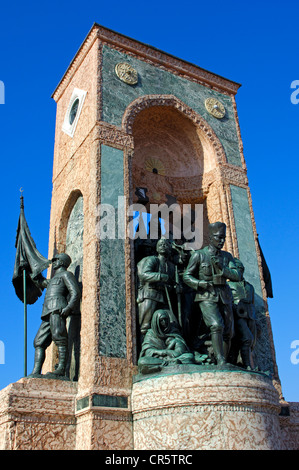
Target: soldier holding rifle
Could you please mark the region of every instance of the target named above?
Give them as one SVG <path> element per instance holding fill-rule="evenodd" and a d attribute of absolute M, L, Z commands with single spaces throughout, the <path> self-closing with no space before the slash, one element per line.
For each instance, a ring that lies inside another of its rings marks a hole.
<path fill-rule="evenodd" d="M 240 281 L 240 274 L 235 264 L 233 256 L 229 253 L 222 250 L 226 236 L 226 225 L 220 221 L 209 225 L 209 245 L 200 250 L 195 251 L 191 256 L 189 263 L 183 275 L 183 279 L 185 283 L 196 291 L 195 302 L 197 302 L 202 314 L 203 319 L 211 334 L 212 347 L 218 365 L 222 365 L 226 363 L 234 330 L 234 326 L 232 304 L 232 295 L 226 280 L 236 281 Z"/>

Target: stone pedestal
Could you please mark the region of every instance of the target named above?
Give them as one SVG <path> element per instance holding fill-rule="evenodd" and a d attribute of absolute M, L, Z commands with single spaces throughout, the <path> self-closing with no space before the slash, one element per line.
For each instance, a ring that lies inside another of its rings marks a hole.
<path fill-rule="evenodd" d="M 136 450 L 251 450 L 281 449 L 282 445 L 279 418 L 280 407 L 278 394 L 269 378 L 263 374 L 239 371 L 194 369 L 189 372 L 171 375 L 163 375 L 138 381 L 133 385 L 132 398 L 132 404 L 134 439 L 134 446 Z"/>
<path fill-rule="evenodd" d="M 78 384 L 70 381 L 40 378 L 24 378 L 19 381 L 11 384 L 0 392 L 0 450 L 133 450 L 132 422 L 129 401 L 126 396 L 116 396 L 105 394 L 93 394 L 89 396 L 78 397 Z"/>
<path fill-rule="evenodd" d="M 0 392 L 0 449 L 5 450 L 70 450 L 75 448 L 76 433 L 75 412 L 75 398 L 78 384 L 68 381 L 45 379 L 30 379 L 24 378 L 19 381 L 11 384 Z"/>
<path fill-rule="evenodd" d="M 99 393 L 80 396 L 78 384 L 74 382 L 40 378 L 30 379 L 24 378 L 0 391 L 0 450 L 139 450 L 290 450 L 298 450 L 299 420 L 298 404 L 279 402 L 278 394 L 270 378 L 263 374 L 242 371 L 241 369 L 221 370 L 210 367 L 182 366 L 181 373 L 168 368 L 167 375 L 135 376 L 131 395 L 129 397 L 123 389 L 123 395 L 111 395 L 104 389 Z"/>
<path fill-rule="evenodd" d="M 76 408 L 76 450 L 133 450 L 133 443 L 132 422 L 129 401 L 126 396 L 107 395 L 108 394 L 94 394 L 77 399 Z"/>

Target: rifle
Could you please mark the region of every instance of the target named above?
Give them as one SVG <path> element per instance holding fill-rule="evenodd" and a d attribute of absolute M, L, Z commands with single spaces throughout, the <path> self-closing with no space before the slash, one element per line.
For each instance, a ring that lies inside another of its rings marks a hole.
<path fill-rule="evenodd" d="M 177 292 L 178 306 L 178 319 L 180 327 L 182 327 L 182 314 L 181 297 L 181 293 L 179 292 Z M 178 267 L 176 264 L 175 269 L 175 280 L 178 287 L 179 285 L 179 278 Z"/>
<path fill-rule="evenodd" d="M 166 294 L 168 304 L 170 313 L 170 317 L 171 321 L 176 322 L 177 322 L 177 320 L 173 312 L 173 310 L 171 304 L 170 298 L 167 286 L 166 285 L 165 283 L 164 286 Z"/>

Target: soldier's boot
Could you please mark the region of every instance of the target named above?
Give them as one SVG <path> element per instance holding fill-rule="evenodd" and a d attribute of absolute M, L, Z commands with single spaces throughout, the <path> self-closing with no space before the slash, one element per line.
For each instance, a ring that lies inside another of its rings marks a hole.
<path fill-rule="evenodd" d="M 223 342 L 223 346 L 224 356 L 227 361 L 229 354 L 231 345 L 231 341 L 229 340 L 230 341 L 225 341 Z"/>
<path fill-rule="evenodd" d="M 241 350 L 241 356 L 244 368 L 248 370 L 252 370 L 251 360 L 251 356 L 250 347 L 246 345 L 242 345 Z"/>
<path fill-rule="evenodd" d="M 58 348 L 58 365 L 55 370 L 55 371 L 52 372 L 52 374 L 60 376 L 65 376 L 66 367 L 68 350 L 66 345 L 59 345 Z"/>
<path fill-rule="evenodd" d="M 226 364 L 226 359 L 224 355 L 223 340 L 222 332 L 218 331 L 211 333 L 211 337 L 213 349 L 216 359 L 217 365 L 222 365 Z"/>
<path fill-rule="evenodd" d="M 42 368 L 45 358 L 45 349 L 40 347 L 36 347 L 35 349 L 34 366 L 33 370 L 29 376 L 28 377 L 37 375 L 41 375 L 41 372 Z"/>

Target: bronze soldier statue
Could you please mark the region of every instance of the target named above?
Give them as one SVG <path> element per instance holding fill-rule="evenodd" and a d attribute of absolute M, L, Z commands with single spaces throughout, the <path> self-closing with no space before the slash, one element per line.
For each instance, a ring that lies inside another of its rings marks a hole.
<path fill-rule="evenodd" d="M 149 256 L 142 259 L 137 265 L 137 270 L 139 282 L 137 302 L 139 319 L 140 332 L 143 337 L 150 328 L 153 314 L 155 310 L 165 308 L 169 309 L 171 315 L 172 309 L 170 303 L 170 292 L 174 286 L 175 278 L 175 271 L 173 263 L 169 259 L 171 251 L 171 247 L 170 243 L 167 239 L 161 238 L 157 243 L 156 247 L 157 255 Z M 177 321 L 172 314 L 171 321 Z"/>
<path fill-rule="evenodd" d="M 233 305 L 235 329 L 235 335 L 232 346 L 232 362 L 236 364 L 239 351 L 241 355 L 243 366 L 247 369 L 252 369 L 254 366 L 252 358 L 252 351 L 254 348 L 256 341 L 257 332 L 256 323 L 256 315 L 254 301 L 254 287 L 244 279 L 244 265 L 239 259 L 235 259 L 235 263 L 241 275 L 241 280 L 237 282 L 233 281 L 229 281 L 228 283 L 233 295 Z"/>
<path fill-rule="evenodd" d="M 226 363 L 234 330 L 232 304 L 232 294 L 226 280 L 239 281 L 241 277 L 232 255 L 226 251 L 222 251 L 226 236 L 226 225 L 221 222 L 216 222 L 209 225 L 209 245 L 201 249 L 194 252 L 191 256 L 187 267 L 183 275 L 183 281 L 197 292 L 194 301 L 198 303 L 204 322 L 211 334 L 212 347 L 218 365 L 222 365 Z"/>
<path fill-rule="evenodd" d="M 34 367 L 30 377 L 40 375 L 45 358 L 45 351 L 52 341 L 57 345 L 59 362 L 55 371 L 51 373 L 55 376 L 64 376 L 67 359 L 67 353 L 68 339 L 66 325 L 66 318 L 70 315 L 75 314 L 79 314 L 79 307 L 81 295 L 79 286 L 73 274 L 67 269 L 71 263 L 71 259 L 66 253 L 59 253 L 52 260 L 52 265 L 55 272 L 53 277 L 48 280 L 44 278 L 39 282 L 42 288 L 47 288 L 41 317 L 42 322 L 34 340 L 35 354 Z"/>

